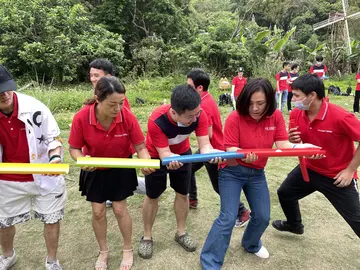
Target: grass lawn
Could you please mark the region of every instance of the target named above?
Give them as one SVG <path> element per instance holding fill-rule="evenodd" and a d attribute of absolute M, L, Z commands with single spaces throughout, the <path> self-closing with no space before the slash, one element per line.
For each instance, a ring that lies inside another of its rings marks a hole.
<path fill-rule="evenodd" d="M 359 240 L 355 234 L 322 194 L 315 193 L 300 201 L 305 229 L 305 234 L 300 236 L 278 232 L 269 225 L 262 238 L 263 243 L 270 252 L 270 259 L 264 260 L 243 251 L 240 243 L 244 228 L 234 228 L 232 238 L 223 269 L 360 269 Z M 158 213 L 153 230 L 154 246 L 154 257 L 149 260 L 143 260 L 137 254 L 138 243 L 143 231 L 143 224 L 141 214 L 141 208 L 144 197 L 140 195 L 135 195 L 128 200 L 128 207 L 133 220 L 133 242 L 135 253 L 133 269 L 180 269 L 200 269 L 199 257 L 202 246 L 213 222 L 219 212 L 219 196 L 213 191 L 205 169 L 201 169 L 197 175 L 199 198 L 199 209 L 189 211 L 188 222 L 188 232 L 198 241 L 198 249 L 192 253 L 185 252 L 174 240 L 176 226 L 173 208 L 174 191 L 169 187 L 161 197 Z M 65 219 L 61 224 L 61 231 L 58 256 L 65 269 L 93 269 L 98 253 L 98 248 L 91 224 L 91 210 L 90 205 L 80 194 L 78 190 L 79 169 L 71 166 L 71 172 L 66 177 L 68 196 Z M 18 261 L 12 269 L 17 270 L 30 269 L 42 269 L 46 253 L 42 232 L 42 224 L 37 220 L 33 220 L 25 224 L 17 226 L 17 234 L 15 238 L 15 245 L 18 255 Z M 271 199 L 271 219 L 279 219 L 284 217 L 283 213 L 279 204 L 276 191 L 288 173 L 297 163 L 297 158 L 271 158 L 267 164 L 266 173 Z M 108 239 L 110 250 L 109 269 L 119 269 L 121 254 L 122 239 L 112 211 L 108 208 Z M 62 137 L 66 143 L 69 135 L 69 126 L 74 112 L 58 110 L 55 116 L 62 130 Z M 137 116 L 142 128 L 146 132 L 146 121 L 151 112 L 157 105 L 153 104 L 140 107 L 133 107 L 133 111 Z M 352 110 L 353 97 L 332 97 L 331 102 L 339 104 L 348 110 Z M 221 107 L 221 112 L 224 120 L 231 111 L 231 107 Z M 140 93 L 129 91 L 130 103 Z M 65 162 L 73 163 L 66 151 Z M 159 104 L 166 97 L 169 101 L 168 92 L 159 100 Z M 191 138 L 192 147 L 196 148 L 195 138 Z M 218 97 L 219 92 L 214 92 L 213 96 Z M 288 114 L 284 113 L 285 119 L 288 120 Z M 65 143 L 66 150 L 69 146 Z M 243 195 L 242 199 L 246 202 Z"/>

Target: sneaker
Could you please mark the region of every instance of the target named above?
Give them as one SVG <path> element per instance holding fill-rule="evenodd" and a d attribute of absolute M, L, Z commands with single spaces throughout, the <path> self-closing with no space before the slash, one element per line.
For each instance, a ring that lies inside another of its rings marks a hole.
<path fill-rule="evenodd" d="M 267 249 L 263 246 L 262 246 L 258 252 L 254 253 L 257 256 L 263 259 L 265 259 L 269 258 L 269 253 Z"/>
<path fill-rule="evenodd" d="M 106 207 L 108 207 L 108 208 L 112 207 L 112 201 L 108 200 L 106 202 Z"/>
<path fill-rule="evenodd" d="M 46 257 L 45 265 L 45 269 L 48 270 L 62 270 L 62 266 L 60 264 L 58 260 L 52 262 L 48 262 L 48 257 Z"/>
<path fill-rule="evenodd" d="M 242 227 L 246 225 L 249 221 L 250 219 L 250 215 L 251 211 L 247 209 L 246 211 L 241 214 L 241 217 L 239 214 L 238 216 L 235 223 L 235 227 Z"/>
<path fill-rule="evenodd" d="M 8 269 L 16 263 L 17 258 L 16 257 L 16 253 L 14 248 L 13 251 L 13 255 L 11 257 L 1 256 L 0 257 L 0 270 L 6 270 Z"/>
<path fill-rule="evenodd" d="M 296 234 L 303 234 L 304 232 L 304 227 L 301 223 L 301 226 L 297 227 L 298 228 L 290 226 L 286 221 L 278 220 L 276 220 L 272 222 L 272 225 L 276 230 L 281 231 L 285 231 L 290 232 Z"/>
<path fill-rule="evenodd" d="M 196 199 L 189 199 L 189 208 L 192 209 L 197 209 L 198 207 L 198 200 Z"/>

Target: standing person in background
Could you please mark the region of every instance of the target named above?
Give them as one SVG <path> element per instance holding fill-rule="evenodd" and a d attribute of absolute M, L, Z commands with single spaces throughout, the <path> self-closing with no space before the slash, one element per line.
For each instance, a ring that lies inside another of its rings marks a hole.
<path fill-rule="evenodd" d="M 321 56 L 316 56 L 316 63 L 310 67 L 309 72 L 309 73 L 314 74 L 315 74 L 322 79 L 324 79 L 325 74 L 326 76 L 327 68 L 325 64 L 323 64 L 323 57 Z"/>
<path fill-rule="evenodd" d="M 360 64 L 359 62 L 357 73 L 355 78 L 356 80 L 356 84 L 355 93 L 353 109 L 354 113 L 359 113 L 359 109 L 360 91 Z"/>
<path fill-rule="evenodd" d="M 288 82 L 287 80 L 288 86 L 288 91 L 287 104 L 288 110 L 290 113 L 292 109 L 291 105 L 292 93 L 292 84 L 299 76 L 299 65 L 295 63 L 291 66 L 291 70 L 288 74 Z"/>
<path fill-rule="evenodd" d="M 0 244 L 3 254 L 0 258 L 0 270 L 6 270 L 16 263 L 17 255 L 14 248 L 15 226 L 31 219 L 31 212 L 34 211 L 34 216 L 44 223 L 43 235 L 45 239 L 47 254 L 45 265 L 45 270 L 61 270 L 62 268 L 57 258 L 57 254 L 60 230 L 60 221 L 64 216 L 64 210 L 67 194 L 65 180 L 62 175 L 27 174 L 0 174 Z M 52 164 L 61 163 L 63 156 L 62 144 L 59 127 L 50 111 L 44 104 L 32 97 L 16 92 L 16 85 L 11 75 L 4 67 L 0 65 L 0 162 L 19 163 L 33 163 Z M 24 244 L 22 239 L 16 244 Z M 38 252 L 38 247 L 32 247 Z M 40 237 L 36 232 L 35 237 Z"/>
<path fill-rule="evenodd" d="M 201 98 L 201 107 L 207 115 L 208 121 L 209 137 L 211 145 L 216 149 L 225 150 L 224 146 L 223 137 L 221 117 L 219 110 L 215 101 L 208 90 L 210 83 L 210 77 L 203 69 L 192 69 L 187 76 L 187 83 L 196 89 Z M 197 190 L 195 173 L 205 165 L 214 190 L 219 194 L 218 179 L 218 165 L 207 162 L 203 163 L 192 163 L 192 174 L 190 182 L 189 197 L 189 205 L 191 209 L 196 209 L 198 205 Z M 237 227 L 242 227 L 250 220 L 250 212 L 240 200 L 239 205 L 238 216 L 235 225 Z M 195 153 L 199 153 L 199 149 L 198 151 Z"/>
<path fill-rule="evenodd" d="M 288 62 L 283 62 L 283 68 L 280 72 L 276 74 L 276 91 L 275 98 L 276 96 L 277 109 L 278 107 L 281 112 L 287 102 L 288 92 L 288 73 L 290 69 L 290 63 Z"/>
<path fill-rule="evenodd" d="M 235 104 L 236 104 L 236 101 L 240 94 L 247 82 L 246 78 L 244 76 L 243 78 L 244 69 L 241 67 L 239 67 L 238 71 L 238 75 L 232 79 L 232 90 L 231 97 L 234 105 Z M 234 109 L 236 109 L 235 106 L 234 107 Z"/>

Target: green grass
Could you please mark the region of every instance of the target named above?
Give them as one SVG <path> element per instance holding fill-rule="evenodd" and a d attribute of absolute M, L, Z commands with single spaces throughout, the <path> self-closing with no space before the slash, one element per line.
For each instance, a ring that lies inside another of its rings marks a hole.
<path fill-rule="evenodd" d="M 271 255 L 268 260 L 262 260 L 251 254 L 244 252 L 240 244 L 244 228 L 234 228 L 230 246 L 225 259 L 224 269 L 359 269 L 360 264 L 359 247 L 359 240 L 350 228 L 325 198 L 317 192 L 300 201 L 306 233 L 302 236 L 279 233 L 269 226 L 262 238 L 263 243 L 268 249 Z M 199 209 L 190 211 L 188 218 L 188 230 L 198 242 L 198 249 L 192 253 L 185 252 L 173 239 L 176 227 L 173 205 L 174 193 L 170 186 L 161 197 L 159 208 L 153 231 L 155 244 L 154 257 L 149 260 L 142 260 L 137 254 L 138 242 L 142 234 L 143 226 L 141 211 L 143 196 L 135 195 L 128 199 L 128 207 L 133 220 L 133 242 L 135 253 L 134 269 L 175 269 L 200 269 L 199 259 L 200 251 L 212 224 L 219 211 L 219 196 L 213 191 L 205 169 L 201 169 L 197 175 L 199 198 Z M 79 168 L 71 167 L 70 174 L 66 175 L 68 194 L 65 220 L 62 222 L 58 256 L 65 269 L 92 269 L 96 260 L 98 247 L 92 230 L 90 205 L 78 191 Z M 42 232 L 42 224 L 36 219 L 25 224 L 17 226 L 17 234 L 14 242 L 18 253 L 18 261 L 12 270 L 43 269 L 43 263 L 46 253 Z M 269 160 L 266 170 L 267 181 L 269 186 L 271 202 L 271 219 L 278 219 L 284 217 L 275 192 L 288 173 L 297 163 L 297 158 L 274 158 Z M 134 106 L 132 102 L 139 93 L 134 90 L 129 90 L 130 102 L 144 132 L 146 132 L 146 121 L 152 110 L 165 98 L 169 99 L 170 92 L 157 91 L 149 89 L 150 93 L 140 92 L 154 100 L 145 106 Z M 108 208 L 108 237 L 110 252 L 109 269 L 120 269 L 122 239 L 113 214 Z M 56 106 L 63 98 L 76 100 L 80 103 L 90 92 L 90 87 L 81 86 L 81 89 L 64 90 L 52 90 L 48 93 L 42 92 L 30 92 L 43 100 L 47 98 Z M 69 125 L 75 111 L 58 109 L 55 114 L 61 128 L 66 150 L 68 147 L 67 142 L 69 134 Z M 353 97 L 332 97 L 331 102 L 339 104 L 348 110 L 352 109 Z M 220 107 L 223 120 L 231 111 L 231 107 Z M 196 149 L 196 139 L 191 136 L 191 145 Z M 66 151 L 65 162 L 73 163 Z M 218 97 L 220 91 L 211 90 L 214 96 Z M 285 113 L 286 122 L 289 116 Z"/>

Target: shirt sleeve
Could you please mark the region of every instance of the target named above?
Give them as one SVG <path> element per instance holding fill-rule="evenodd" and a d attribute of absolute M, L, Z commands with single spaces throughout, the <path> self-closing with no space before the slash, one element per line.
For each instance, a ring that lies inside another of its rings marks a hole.
<path fill-rule="evenodd" d="M 356 74 L 355 78 L 356 80 L 360 79 L 360 73 Z"/>
<path fill-rule="evenodd" d="M 208 119 L 206 114 L 205 111 L 202 111 L 200 115 L 198 120 L 199 122 L 197 128 L 195 129 L 195 133 L 197 137 L 203 136 L 207 136 L 208 134 Z"/>
<path fill-rule="evenodd" d="M 324 65 L 324 73 L 327 72 L 327 67 L 328 66 Z"/>
<path fill-rule="evenodd" d="M 74 148 L 81 149 L 85 144 L 83 129 L 82 125 L 81 120 L 78 114 L 76 114 L 73 119 L 71 126 L 70 134 L 68 142 L 70 146 Z"/>
<path fill-rule="evenodd" d="M 309 70 L 309 73 L 313 73 L 314 71 L 313 66 L 311 66 Z"/>
<path fill-rule="evenodd" d="M 341 121 L 341 126 L 345 135 L 346 136 L 350 137 L 353 141 L 360 141 L 360 122 L 356 117 L 356 116 L 350 113 L 348 113 Z"/>
<path fill-rule="evenodd" d="M 288 140 L 288 135 L 286 129 L 285 121 L 282 114 L 279 110 L 277 110 L 275 111 L 276 127 L 276 131 L 274 139 L 275 143 L 277 141 L 283 141 Z"/>
<path fill-rule="evenodd" d="M 224 142 L 225 148 L 234 147 L 240 147 L 239 136 L 240 132 L 239 128 L 239 124 L 237 111 L 233 111 L 228 117 L 225 122 L 224 131 Z"/>
<path fill-rule="evenodd" d="M 236 83 L 236 78 L 235 76 L 232 80 L 232 85 L 235 85 Z"/>
<path fill-rule="evenodd" d="M 150 138 L 153 145 L 158 148 L 164 148 L 168 146 L 168 139 L 166 135 L 164 134 L 160 128 L 153 120 L 149 119 L 148 124 L 148 133 L 147 133 Z"/>
<path fill-rule="evenodd" d="M 134 114 L 133 114 L 129 111 L 130 112 L 128 117 L 130 122 L 130 125 L 128 125 L 128 133 L 130 137 L 130 140 L 133 145 L 137 145 L 143 143 L 144 141 L 144 136 L 140 127 L 139 123 L 136 118 Z"/>
<path fill-rule="evenodd" d="M 277 73 L 275 77 L 277 81 L 280 81 L 280 73 Z"/>

